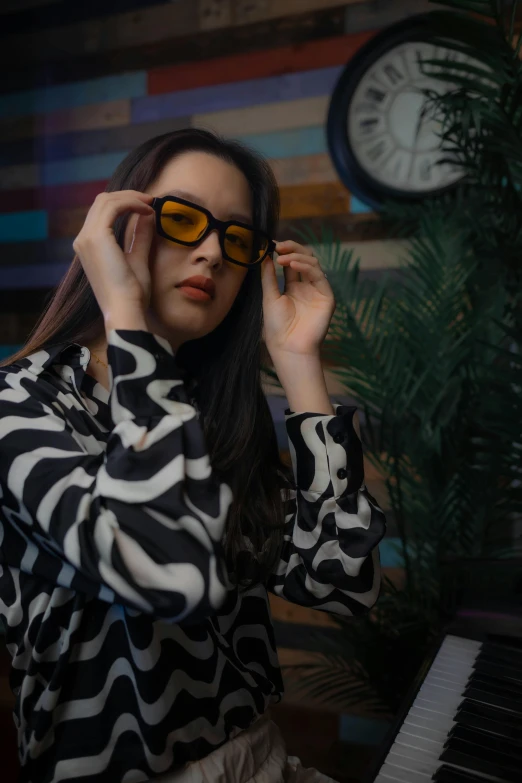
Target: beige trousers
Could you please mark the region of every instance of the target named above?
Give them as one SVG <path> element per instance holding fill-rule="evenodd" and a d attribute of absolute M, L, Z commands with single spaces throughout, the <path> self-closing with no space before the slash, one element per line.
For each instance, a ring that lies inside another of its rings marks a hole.
<path fill-rule="evenodd" d="M 156 783 L 225 783 L 338 783 L 335 780 L 313 768 L 304 768 L 297 757 L 288 756 L 284 739 L 277 725 L 266 716 L 262 716 L 248 729 L 239 734 L 201 760 L 189 763 L 182 769 L 154 779 Z"/>

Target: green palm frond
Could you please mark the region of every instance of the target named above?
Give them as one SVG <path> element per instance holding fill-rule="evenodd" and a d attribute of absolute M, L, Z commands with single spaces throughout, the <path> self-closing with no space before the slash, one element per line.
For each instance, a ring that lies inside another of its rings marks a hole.
<path fill-rule="evenodd" d="M 522 106 L 522 67 L 514 40 L 515 23 L 521 21 L 517 5 L 498 0 L 442 0 L 447 9 L 430 13 L 435 40 L 448 47 L 447 30 L 461 42 L 453 46 L 457 60 L 426 60 L 424 68 L 438 78 L 442 89 L 426 92 L 426 105 L 441 121 L 442 158 L 461 166 L 466 177 L 457 188 L 438 197 L 415 204 L 387 204 L 382 217 L 393 225 L 394 236 L 407 237 L 398 275 L 383 274 L 378 281 L 365 279 L 358 260 L 325 227 L 318 237 L 304 230 L 302 239 L 315 247 L 334 290 L 337 305 L 325 349 L 332 371 L 363 413 L 363 435 L 366 457 L 383 475 L 399 537 L 398 547 L 404 561 L 405 585 L 399 590 L 385 577 L 379 601 L 368 617 L 336 618 L 340 635 L 311 662 L 297 668 L 305 691 L 347 708 L 357 705 L 372 711 L 395 711 L 444 619 L 443 594 L 447 563 L 484 557 L 507 558 L 522 554 L 522 539 L 514 537 L 515 525 L 522 520 Z"/>
<path fill-rule="evenodd" d="M 372 713 L 387 713 L 389 709 L 375 691 L 367 677 L 363 679 L 360 671 L 355 671 L 343 655 L 337 654 L 330 654 L 326 655 L 317 653 L 309 663 L 291 666 L 292 673 L 297 681 L 305 684 L 305 692 L 307 696 L 326 702 L 331 706 L 340 706 L 344 709 L 356 707 Z M 298 684 L 295 688 L 296 695 L 302 693 Z"/>

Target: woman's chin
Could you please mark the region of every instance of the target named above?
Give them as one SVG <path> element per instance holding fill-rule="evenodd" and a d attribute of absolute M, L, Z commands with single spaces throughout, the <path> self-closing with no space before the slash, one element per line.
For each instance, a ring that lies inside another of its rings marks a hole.
<path fill-rule="evenodd" d="M 182 325 L 166 321 L 164 321 L 158 325 L 158 331 L 155 332 L 168 340 L 171 345 L 175 350 L 180 347 L 183 343 L 203 337 L 212 330 L 202 324 L 193 324 L 191 328 L 187 328 L 186 320 Z"/>

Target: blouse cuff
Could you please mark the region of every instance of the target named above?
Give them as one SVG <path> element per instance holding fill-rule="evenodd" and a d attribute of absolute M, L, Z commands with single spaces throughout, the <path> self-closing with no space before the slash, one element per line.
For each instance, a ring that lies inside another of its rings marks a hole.
<path fill-rule="evenodd" d="M 340 498 L 355 493 L 361 488 L 364 479 L 363 456 L 362 444 L 354 428 L 353 419 L 358 407 L 333 403 L 334 415 L 328 415 L 309 412 L 294 412 L 289 408 L 284 410 L 295 482 L 298 489 L 322 495 L 326 493 Z"/>

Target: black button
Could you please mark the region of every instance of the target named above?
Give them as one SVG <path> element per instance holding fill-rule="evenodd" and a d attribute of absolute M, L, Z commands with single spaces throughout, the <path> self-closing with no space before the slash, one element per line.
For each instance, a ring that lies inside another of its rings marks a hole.
<path fill-rule="evenodd" d="M 333 437 L 333 439 L 336 443 L 340 443 L 344 441 L 344 434 L 340 432 L 338 432 Z"/>
<path fill-rule="evenodd" d="M 339 469 L 337 473 L 337 477 L 340 479 L 344 479 L 347 477 L 347 473 L 346 469 L 342 468 L 340 469 Z"/>

